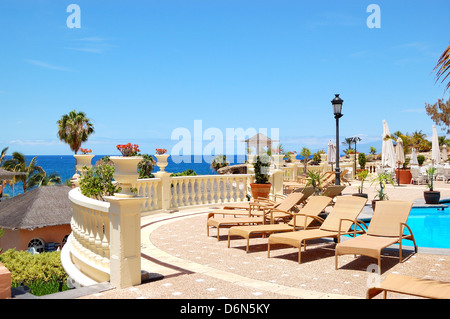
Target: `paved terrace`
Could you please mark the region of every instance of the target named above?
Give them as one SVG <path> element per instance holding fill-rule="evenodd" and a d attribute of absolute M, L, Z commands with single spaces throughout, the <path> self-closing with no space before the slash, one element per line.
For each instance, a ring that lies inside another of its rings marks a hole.
<path fill-rule="evenodd" d="M 231 248 L 227 248 L 227 230 L 222 230 L 221 240 L 217 242 L 215 230 L 210 231 L 210 238 L 206 234 L 206 212 L 219 206 L 213 206 L 142 217 L 142 270 L 148 273 L 149 278 L 140 285 L 125 289 L 113 289 L 80 297 L 84 299 L 111 299 L 115 298 L 128 299 L 205 299 L 226 298 L 255 299 L 324 298 L 365 298 L 367 283 L 375 275 L 366 269 L 376 260 L 366 257 L 354 259 L 352 254 L 339 257 L 339 270 L 335 270 L 334 255 L 334 242 L 319 240 L 308 244 L 306 253 L 302 254 L 302 264 L 297 264 L 297 249 L 284 246 L 274 246 L 271 252 L 271 259 L 267 257 L 267 239 L 255 238 L 250 241 L 250 252 L 245 253 L 245 239 L 238 238 L 232 239 Z M 382 262 L 382 280 L 388 274 L 393 273 L 450 282 L 450 250 L 428 250 L 419 248 L 419 252 L 415 255 L 412 250 L 404 252 L 405 262 L 398 264 L 398 249 L 386 249 Z M 388 186 L 387 192 L 390 199 L 414 200 L 416 205 L 423 205 L 423 193 L 426 185 L 401 185 L 396 187 Z M 450 184 L 438 181 L 434 188 L 441 191 L 441 198 L 450 198 Z M 344 190 L 343 195 L 355 193 L 359 182 L 355 182 Z M 369 203 L 375 194 L 373 188 L 367 182 L 365 190 L 369 195 Z M 368 204 L 360 217 L 369 216 L 373 213 Z M 388 294 L 390 298 L 410 298 L 403 295 Z"/>

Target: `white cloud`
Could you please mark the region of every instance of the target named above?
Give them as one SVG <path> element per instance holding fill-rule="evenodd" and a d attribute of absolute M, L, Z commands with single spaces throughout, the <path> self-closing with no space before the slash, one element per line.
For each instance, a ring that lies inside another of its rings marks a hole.
<path fill-rule="evenodd" d="M 56 145 L 62 143 L 58 140 L 39 140 L 41 139 L 35 140 L 22 140 L 18 139 L 16 140 L 12 140 L 7 143 L 8 144 L 14 145 L 29 146 L 47 146 Z"/>
<path fill-rule="evenodd" d="M 421 113 L 425 112 L 425 109 L 423 108 L 415 108 L 413 109 L 407 109 L 401 110 L 401 112 L 406 113 Z"/>
<path fill-rule="evenodd" d="M 64 49 L 69 50 L 83 52 L 101 54 L 103 53 L 114 46 L 107 43 L 105 38 L 97 37 L 84 37 L 86 38 L 82 38 L 76 39 L 74 41 L 74 46 L 64 47 Z"/>
<path fill-rule="evenodd" d="M 60 66 L 53 65 L 39 60 L 29 59 L 25 59 L 26 62 L 33 65 L 44 68 L 53 70 L 71 72 L 76 72 L 75 70 L 68 68 Z"/>
<path fill-rule="evenodd" d="M 84 52 L 91 53 L 95 53 L 100 54 L 104 51 L 102 49 L 98 48 L 81 48 L 67 47 L 63 48 L 67 50 L 68 50 Z"/>

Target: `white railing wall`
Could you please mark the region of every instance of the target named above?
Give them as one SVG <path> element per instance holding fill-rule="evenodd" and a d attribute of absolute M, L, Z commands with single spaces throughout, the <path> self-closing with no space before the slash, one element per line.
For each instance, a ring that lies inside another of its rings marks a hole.
<path fill-rule="evenodd" d="M 75 286 L 87 285 L 87 283 L 109 281 L 114 285 L 121 288 L 132 286 L 140 283 L 140 217 L 144 215 L 159 212 L 168 212 L 178 208 L 201 205 L 220 204 L 246 201 L 250 183 L 253 181 L 253 175 L 247 174 L 186 176 L 171 177 L 169 173 L 165 173 L 156 178 L 138 180 L 135 186 L 138 192 L 137 196 L 133 198 L 121 198 L 117 196 L 104 197 L 107 201 L 95 200 L 82 195 L 79 188 L 72 189 L 68 195 L 73 207 L 73 216 L 71 222 L 72 232 L 64 248 L 61 260 L 65 269 Z M 282 170 L 278 170 L 271 176 L 271 181 L 274 185 L 273 192 L 282 192 Z"/>

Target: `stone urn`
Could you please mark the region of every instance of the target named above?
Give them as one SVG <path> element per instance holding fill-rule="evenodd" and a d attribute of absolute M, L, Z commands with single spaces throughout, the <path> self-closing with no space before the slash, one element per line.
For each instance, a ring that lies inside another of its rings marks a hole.
<path fill-rule="evenodd" d="M 92 166 L 91 161 L 94 156 L 95 155 L 87 154 L 76 154 L 74 156 L 76 160 L 76 168 L 82 175 L 84 172 L 83 167 L 91 168 Z"/>
<path fill-rule="evenodd" d="M 164 172 L 165 170 L 165 168 L 168 164 L 168 160 L 169 154 L 156 154 L 155 156 L 157 160 L 156 165 L 160 168 L 160 172 Z"/>
<path fill-rule="evenodd" d="M 282 154 L 278 155 L 272 155 L 274 166 L 275 164 L 276 168 L 280 168 L 283 165 L 284 161 L 283 162 L 284 155 Z"/>
<path fill-rule="evenodd" d="M 139 174 L 137 168 L 138 163 L 142 161 L 142 156 L 128 156 L 130 157 L 122 156 L 111 156 L 110 160 L 114 163 L 115 171 L 113 175 L 114 179 L 120 184 L 121 189 L 122 189 L 120 193 L 113 194 L 118 197 L 122 197 L 127 198 L 137 196 L 131 190 L 136 184 Z"/>

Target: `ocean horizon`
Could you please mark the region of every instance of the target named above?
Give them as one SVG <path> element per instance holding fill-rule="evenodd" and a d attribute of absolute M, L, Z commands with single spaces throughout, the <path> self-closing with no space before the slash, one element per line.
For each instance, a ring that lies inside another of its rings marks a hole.
<path fill-rule="evenodd" d="M 67 180 L 72 178 L 75 173 L 75 159 L 73 155 L 25 155 L 25 160 L 28 165 L 33 158 L 36 157 L 36 165 L 42 167 L 48 175 L 52 173 L 56 173 L 60 175 L 63 183 Z M 194 170 L 199 175 L 214 175 L 218 173 L 210 167 L 211 161 L 210 156 L 194 155 L 189 155 L 181 158 L 175 162 L 172 160 L 172 156 L 169 156 L 168 160 L 168 164 L 164 171 L 172 173 L 179 173 L 189 169 Z M 242 156 L 231 155 L 226 157 L 230 164 L 230 165 L 241 164 L 246 160 L 242 160 Z M 23 187 L 22 182 L 16 182 L 14 189 L 14 196 L 23 193 Z M 112 155 L 95 155 L 92 160 L 93 166 L 99 160 L 105 156 L 117 156 L 117 154 Z M 8 184 L 2 193 L 12 196 L 12 189 Z M 11 159 L 11 154 L 4 157 L 4 161 Z M 155 166 L 153 172 L 159 171 L 159 167 Z M 209 158 L 209 162 L 204 160 Z"/>
<path fill-rule="evenodd" d="M 75 173 L 75 159 L 73 155 L 25 155 L 25 159 L 27 164 L 36 156 L 36 165 L 40 166 L 45 170 L 48 175 L 54 173 L 59 174 L 63 184 L 66 180 L 70 180 Z M 206 156 L 196 154 L 198 155 L 194 155 L 180 156 L 175 162 L 170 155 L 168 159 L 168 164 L 165 171 L 172 173 L 180 173 L 186 170 L 190 169 L 194 171 L 199 175 L 215 175 L 218 173 L 210 166 L 213 156 L 210 155 Z M 230 165 L 235 165 L 245 163 L 245 156 L 239 155 L 226 155 Z M 23 193 L 22 182 L 16 182 L 14 189 L 14 196 Z M 12 196 L 13 194 L 12 188 L 7 184 L 2 194 Z M 98 160 L 108 155 L 95 155 L 92 160 L 93 166 Z M 11 154 L 4 157 L 4 161 L 11 159 Z M 153 172 L 159 171 L 159 167 L 155 166 Z M 303 156 L 297 155 L 296 158 L 302 160 Z M 116 154 L 107 156 L 118 156 Z"/>

